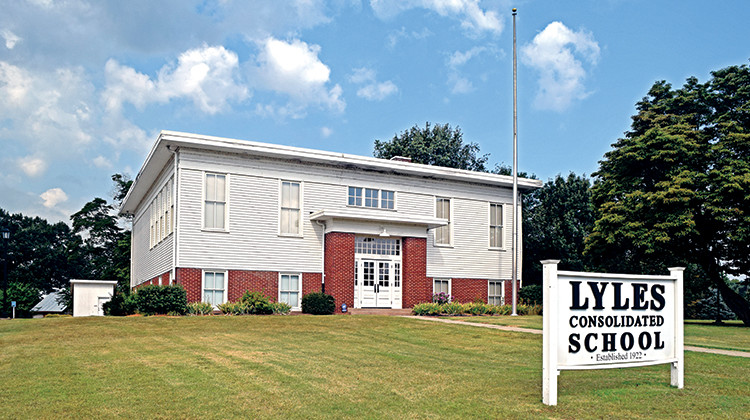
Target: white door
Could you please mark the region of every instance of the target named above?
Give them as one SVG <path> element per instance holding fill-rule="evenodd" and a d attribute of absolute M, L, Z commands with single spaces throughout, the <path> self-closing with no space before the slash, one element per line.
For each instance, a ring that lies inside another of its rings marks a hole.
<path fill-rule="evenodd" d="M 394 268 L 397 263 L 387 260 L 375 260 L 363 259 L 357 261 L 356 279 L 355 284 L 355 296 L 357 296 L 359 301 L 357 307 L 366 308 L 401 308 L 400 283 L 398 288 L 394 287 Z"/>
<path fill-rule="evenodd" d="M 103 304 L 109 301 L 111 297 L 98 297 L 98 300 L 96 309 L 96 313 L 91 315 L 93 315 L 104 316 L 104 311 Z"/>

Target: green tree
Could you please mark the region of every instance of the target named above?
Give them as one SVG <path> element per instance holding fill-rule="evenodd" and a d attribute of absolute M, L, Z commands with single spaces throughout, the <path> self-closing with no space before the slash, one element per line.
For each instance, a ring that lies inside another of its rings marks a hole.
<path fill-rule="evenodd" d="M 541 260 L 550 259 L 560 259 L 560 269 L 582 271 L 589 265 L 587 260 L 583 255 L 586 237 L 590 234 L 594 220 L 594 213 L 591 201 L 590 182 L 588 178 L 570 173 L 566 178 L 559 175 L 545 183 L 543 187 L 526 195 L 524 200 L 523 229 L 524 246 L 523 263 L 523 278 L 525 284 L 541 283 L 542 271 Z"/>
<path fill-rule="evenodd" d="M 4 304 L 0 311 L 6 315 L 11 310 L 8 301 L 17 301 L 19 314 L 25 313 L 38 302 L 41 295 L 66 286 L 71 278 L 79 277 L 84 274 L 80 262 L 82 241 L 80 237 L 72 232 L 69 226 L 62 222 L 52 224 L 38 217 L 28 217 L 21 214 L 11 214 L 0 208 L 0 227 L 8 228 L 11 236 L 7 243 L 8 271 L 8 297 L 0 300 Z"/>
<path fill-rule="evenodd" d="M 745 65 L 730 67 L 713 73 L 710 82 L 703 84 L 690 77 L 682 88 L 674 89 L 664 81 L 655 83 L 645 98 L 637 104 L 630 131 L 617 141 L 601 162 L 592 191 L 593 200 L 597 213 L 593 231 L 586 242 L 586 252 L 597 268 L 625 272 L 664 273 L 669 266 L 683 265 L 688 267 L 687 286 L 693 290 L 707 280 L 718 287 L 725 302 L 746 325 L 750 325 L 750 303 L 725 284 L 724 275 L 747 275 L 750 226 L 748 203 L 750 196 L 750 171 L 748 156 L 750 145 L 750 70 Z"/>
<path fill-rule="evenodd" d="M 437 124 L 433 126 L 426 121 L 424 129 L 416 125 L 387 141 L 375 140 L 373 155 L 378 158 L 390 159 L 395 156 L 409 157 L 416 163 L 477 171 L 487 172 L 485 165 L 488 159 L 488 155 L 478 156 L 479 146 L 475 143 L 464 143 L 462 133 L 459 127 L 453 128 L 448 124 Z"/>

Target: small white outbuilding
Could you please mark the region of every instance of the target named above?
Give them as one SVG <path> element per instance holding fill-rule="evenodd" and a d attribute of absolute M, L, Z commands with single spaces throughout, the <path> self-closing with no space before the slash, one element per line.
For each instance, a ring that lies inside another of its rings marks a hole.
<path fill-rule="evenodd" d="M 118 281 L 98 280 L 84 280 L 74 279 L 70 280 L 73 310 L 72 312 L 74 317 L 81 316 L 104 316 L 103 304 L 111 299 L 114 293 L 114 288 Z"/>

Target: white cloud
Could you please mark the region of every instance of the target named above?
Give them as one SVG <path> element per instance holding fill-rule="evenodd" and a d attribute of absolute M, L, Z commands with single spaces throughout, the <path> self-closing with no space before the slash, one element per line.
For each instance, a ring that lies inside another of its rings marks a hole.
<path fill-rule="evenodd" d="M 448 85 L 451 86 L 451 93 L 456 94 L 465 94 L 474 91 L 473 83 L 467 79 L 463 77 L 454 74 L 449 76 Z"/>
<path fill-rule="evenodd" d="M 18 160 L 18 164 L 25 174 L 31 177 L 36 177 L 40 175 L 45 171 L 47 167 L 47 163 L 43 159 L 36 157 L 27 156 Z"/>
<path fill-rule="evenodd" d="M 357 96 L 358 96 L 371 101 L 380 101 L 398 92 L 398 87 L 391 81 L 378 82 L 376 79 L 376 74 L 374 70 L 363 67 L 352 70 L 353 72 L 349 79 L 353 84 L 364 85 L 357 90 Z"/>
<path fill-rule="evenodd" d="M 333 134 L 333 130 L 330 128 L 325 126 L 321 128 L 321 135 L 323 138 L 327 138 L 331 136 Z"/>
<path fill-rule="evenodd" d="M 270 37 L 264 40 L 260 45 L 261 50 L 257 58 L 257 67 L 253 68 L 254 81 L 257 88 L 284 94 L 290 97 L 291 101 L 282 113 L 290 115 L 300 115 L 308 105 L 316 105 L 341 112 L 345 109 L 345 101 L 341 98 L 342 88 L 337 84 L 329 88 L 328 84 L 330 80 L 330 68 L 319 59 L 320 47 L 316 45 L 311 45 L 299 40 L 287 42 Z"/>
<path fill-rule="evenodd" d="M 141 109 L 150 102 L 167 102 L 175 98 L 191 99 L 195 105 L 205 113 L 215 114 L 227 108 L 230 101 L 241 102 L 249 96 L 248 89 L 238 79 L 239 60 L 236 53 L 227 50 L 222 46 L 215 47 L 203 46 L 204 47 L 188 50 L 181 54 L 175 66 L 165 66 L 160 70 L 156 81 L 130 67 L 124 66 L 111 58 L 105 65 L 106 87 L 102 97 L 108 111 L 119 111 L 123 102 L 129 102 Z"/>
<path fill-rule="evenodd" d="M 390 48 L 394 48 L 398 43 L 402 39 L 413 39 L 418 40 L 425 39 L 433 35 L 434 35 L 429 29 L 425 27 L 420 31 L 407 31 L 405 27 L 402 26 L 400 30 L 393 32 L 388 35 L 389 45 Z"/>
<path fill-rule="evenodd" d="M 96 167 L 106 169 L 111 169 L 113 165 L 111 161 L 105 157 L 101 155 L 99 155 L 92 160 L 92 162 Z"/>
<path fill-rule="evenodd" d="M 422 8 L 434 11 L 443 17 L 459 18 L 462 27 L 470 33 L 475 35 L 487 32 L 497 34 L 501 33 L 503 29 L 503 24 L 494 10 L 483 10 L 479 5 L 479 0 L 370 0 L 370 5 L 377 16 L 383 19 L 388 19 L 404 11 L 415 8 Z"/>
<path fill-rule="evenodd" d="M 583 83 L 587 75 L 584 63 L 590 66 L 595 65 L 599 57 L 600 49 L 592 34 L 583 30 L 573 31 L 560 22 L 552 22 L 541 32 L 535 36 L 532 42 L 522 47 L 521 52 L 521 61 L 539 72 L 539 91 L 534 102 L 538 108 L 562 111 L 568 108 L 574 100 L 585 99 L 589 94 Z"/>
<path fill-rule="evenodd" d="M 456 51 L 449 57 L 448 61 L 448 65 L 453 68 L 459 67 L 463 65 L 471 59 L 486 51 L 488 47 L 480 46 L 471 48 L 470 50 L 464 52 L 460 51 Z"/>
<path fill-rule="evenodd" d="M 2 31 L 1 30 L 0 34 L 5 40 L 5 45 L 7 49 L 12 50 L 18 42 L 22 40 L 22 39 L 11 31 L 6 29 Z"/>
<path fill-rule="evenodd" d="M 67 201 L 68 197 L 66 193 L 60 188 L 53 188 L 44 192 L 40 196 L 44 201 L 43 205 L 48 208 L 53 208 L 58 204 Z"/>

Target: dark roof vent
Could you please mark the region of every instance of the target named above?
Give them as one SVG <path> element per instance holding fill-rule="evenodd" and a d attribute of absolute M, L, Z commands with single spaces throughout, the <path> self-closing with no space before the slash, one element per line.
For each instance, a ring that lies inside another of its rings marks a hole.
<path fill-rule="evenodd" d="M 390 158 L 391 161 L 408 162 L 412 162 L 412 160 L 410 157 L 396 156 L 392 156 L 394 157 Z"/>

